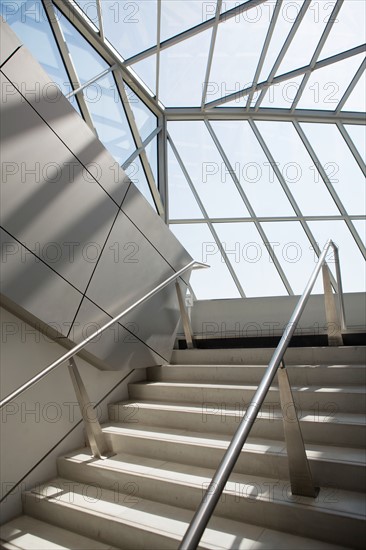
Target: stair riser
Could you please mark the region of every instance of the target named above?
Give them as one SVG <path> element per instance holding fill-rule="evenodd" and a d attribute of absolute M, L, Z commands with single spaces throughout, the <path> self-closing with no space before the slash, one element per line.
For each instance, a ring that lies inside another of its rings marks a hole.
<path fill-rule="evenodd" d="M 129 391 L 130 399 L 169 402 L 192 403 L 196 404 L 209 403 L 215 404 L 220 403 L 225 403 L 232 408 L 236 407 L 240 410 L 250 404 L 255 392 L 255 389 L 241 389 L 220 387 L 214 388 L 191 387 L 181 386 L 159 386 L 150 384 L 129 384 Z M 301 410 L 317 410 L 332 413 L 339 412 L 362 413 L 365 405 L 365 398 L 363 394 L 343 392 L 315 392 L 309 391 L 293 391 L 294 401 Z M 279 395 L 277 389 L 270 389 L 264 403 L 275 408 L 280 408 Z"/>
<path fill-rule="evenodd" d="M 153 459 L 170 462 L 174 462 L 216 470 L 226 449 L 216 447 L 181 443 L 175 441 L 148 439 L 132 435 L 128 436 L 106 433 L 106 438 L 114 453 L 126 452 L 143 457 L 148 456 Z M 331 460 L 321 460 L 309 459 L 315 485 L 336 487 L 342 489 L 362 491 L 365 483 L 365 473 L 362 465 L 332 462 Z M 287 455 L 283 453 L 258 453 L 248 450 L 242 452 L 234 468 L 234 472 L 250 475 L 269 477 L 277 479 L 289 479 Z M 155 494 L 150 497 L 156 499 Z"/>
<path fill-rule="evenodd" d="M 104 517 L 99 515 L 90 515 L 87 509 L 83 510 L 70 508 L 61 505 L 54 501 L 40 500 L 35 496 L 31 496 L 27 493 L 23 498 L 23 505 L 25 512 L 29 515 L 54 524 L 63 527 L 67 524 L 68 529 L 97 540 L 101 540 L 106 543 L 121 548 L 135 549 L 168 550 L 178 547 L 179 543 L 170 537 L 164 536 L 158 533 L 142 530 L 139 524 L 134 525 L 115 521 L 109 516 Z"/>
<path fill-rule="evenodd" d="M 241 418 L 238 411 L 237 415 L 225 414 L 226 404 L 211 404 L 203 405 L 202 413 L 195 413 L 187 411 L 167 411 L 163 409 L 152 409 L 140 407 L 136 404 L 114 404 L 109 407 L 109 417 L 112 422 L 121 422 L 128 423 L 133 427 L 134 425 L 159 426 L 163 428 L 172 428 L 196 431 L 204 433 L 215 433 L 233 435 L 238 426 Z M 328 417 L 319 422 L 315 421 L 319 416 L 314 409 L 312 417 L 314 421 L 301 421 L 301 428 L 305 442 L 355 447 L 363 447 L 366 433 L 364 425 L 333 423 L 327 422 Z M 251 436 L 279 440 L 284 440 L 283 423 L 282 418 L 267 416 L 257 418 L 251 432 Z"/>
<path fill-rule="evenodd" d="M 258 498 L 262 492 L 268 493 L 268 486 L 258 487 L 248 495 L 243 487 L 232 493 L 223 495 L 216 508 L 216 513 L 221 516 L 255 524 L 260 520 L 261 525 L 271 528 L 276 528 L 304 536 L 346 545 L 349 541 L 350 532 L 355 543 L 354 548 L 363 548 L 362 541 L 364 534 L 364 526 L 361 521 L 344 516 L 337 517 L 337 530 L 334 529 L 334 515 L 326 512 L 316 512 L 308 506 L 304 506 L 299 509 L 290 505 L 298 499 L 290 495 L 289 486 L 285 485 L 282 489 L 283 501 L 275 501 L 272 495 L 276 492 L 276 487 L 270 487 L 270 498 L 264 501 Z M 56 501 L 50 501 L 43 499 L 38 502 L 27 494 L 24 499 L 25 513 L 61 526 L 67 524 L 71 530 L 87 535 L 91 538 L 98 537 L 105 542 L 121 547 L 136 548 L 157 548 L 171 548 L 176 546 L 168 543 L 168 538 L 151 532 L 145 533 L 137 530 L 130 526 L 107 517 L 93 515 L 92 519 L 88 513 L 61 505 Z M 203 495 L 204 488 L 191 488 L 179 486 L 172 489 L 182 502 L 192 502 L 193 508 L 197 506 Z M 336 498 L 336 493 L 325 493 L 317 498 Z M 116 493 L 116 499 L 126 497 Z M 299 511 L 302 516 L 299 522 Z"/>
<path fill-rule="evenodd" d="M 170 365 L 166 366 L 161 366 L 151 367 L 147 369 L 147 379 L 153 381 L 173 382 L 216 383 L 259 384 L 264 374 L 267 367 L 258 365 L 242 366 L 213 366 Z M 318 365 L 314 367 L 308 366 L 296 366 L 287 368 L 289 378 L 292 384 L 301 386 L 316 385 L 320 385 L 328 387 L 336 386 L 359 385 L 364 385 L 366 381 L 365 375 L 366 371 L 365 367 L 355 366 L 350 365 L 339 367 L 332 366 L 326 367 Z"/>

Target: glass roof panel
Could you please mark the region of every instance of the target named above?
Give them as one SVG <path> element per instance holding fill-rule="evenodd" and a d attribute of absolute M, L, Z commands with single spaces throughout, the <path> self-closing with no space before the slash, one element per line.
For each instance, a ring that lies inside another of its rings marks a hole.
<path fill-rule="evenodd" d="M 217 223 L 214 227 L 219 237 L 223 247 L 247 297 L 262 296 L 273 296 L 286 294 L 286 290 L 267 250 L 254 223 Z"/>
<path fill-rule="evenodd" d="M 169 216 L 171 220 L 178 219 L 196 219 L 203 218 L 203 215 L 185 177 L 169 143 L 168 144 L 168 158 L 169 200 Z"/>
<path fill-rule="evenodd" d="M 211 38 L 212 30 L 210 29 L 193 36 L 193 37 L 161 51 L 160 56 L 160 82 L 159 97 L 165 106 L 196 106 L 201 104 L 202 92 Z M 134 66 L 138 72 L 137 64 Z"/>
<path fill-rule="evenodd" d="M 207 93 L 207 102 L 245 88 L 252 83 L 269 24 L 269 18 L 266 10 L 255 10 L 250 19 L 252 10 L 248 10 L 240 18 L 234 17 L 219 25 L 217 35 L 214 54 Z"/>
<path fill-rule="evenodd" d="M 155 137 L 154 139 L 149 142 L 145 149 L 146 153 L 154 178 L 156 185 L 158 185 L 158 172 L 157 151 L 157 138 Z"/>
<path fill-rule="evenodd" d="M 355 111 L 366 112 L 366 76 L 365 71 L 351 93 L 349 97 L 345 103 L 343 109 L 345 111 Z"/>
<path fill-rule="evenodd" d="M 267 79 L 286 39 L 294 23 L 303 3 L 303 0 L 284 0 L 282 4 L 269 47 L 260 75 L 259 82 Z M 274 4 L 272 4 L 272 11 L 274 7 Z"/>
<path fill-rule="evenodd" d="M 120 98 L 112 75 L 108 74 L 97 82 L 84 89 L 83 93 L 91 115 L 95 129 L 97 130 L 98 136 L 101 141 L 121 166 L 136 148 L 122 103 Z"/>
<path fill-rule="evenodd" d="M 187 170 L 201 200 L 209 216 L 221 218 L 228 217 L 241 217 L 250 216 L 231 177 L 227 170 L 223 161 L 211 138 L 205 125 L 202 121 L 186 121 L 184 122 L 168 122 L 168 130 Z"/>
<path fill-rule="evenodd" d="M 330 15 L 337 0 L 328 1 L 324 2 L 315 1 L 311 3 L 306 13 L 276 74 L 280 75 L 286 73 L 299 67 L 305 66 L 309 64 L 315 51 Z"/>
<path fill-rule="evenodd" d="M 31 1 L 19 0 L 16 2 L 0 2 L 0 13 L 5 20 L 32 54 L 38 61 L 51 78 L 65 95 L 73 90 L 59 51 L 45 11 L 41 2 L 37 1 Z M 70 101 L 78 111 L 77 103 L 75 97 L 71 97 Z"/>
<path fill-rule="evenodd" d="M 279 83 L 270 86 L 267 91 L 261 103 L 261 107 L 267 107 L 283 108 L 290 109 L 294 100 L 303 80 L 304 76 L 301 76 Z"/>
<path fill-rule="evenodd" d="M 366 279 L 365 262 L 357 245 L 344 221 L 336 221 L 331 223 L 324 221 L 315 221 L 309 222 L 309 226 L 313 233 L 321 248 L 323 248 L 327 240 L 331 238 L 339 248 L 339 252 L 343 290 L 345 292 L 366 292 Z M 330 259 L 329 265 L 334 274 L 335 273 L 334 264 Z"/>
<path fill-rule="evenodd" d="M 294 212 L 270 164 L 247 121 L 213 121 L 211 124 L 224 149 L 232 168 L 252 206 L 257 216 L 294 215 Z"/>
<path fill-rule="evenodd" d="M 366 130 L 365 126 L 361 125 L 345 125 L 345 128 L 357 148 L 360 155 L 364 162 L 366 163 Z"/>
<path fill-rule="evenodd" d="M 366 247 L 366 220 L 352 220 L 352 222 L 356 229 L 365 247 Z"/>
<path fill-rule="evenodd" d="M 337 128 L 335 124 L 328 124 L 302 123 L 301 125 L 305 132 L 320 161 L 326 170 L 332 184 L 349 214 L 365 214 L 366 197 L 365 180 L 361 171 L 346 143 Z"/>
<path fill-rule="evenodd" d="M 135 93 L 131 89 L 127 84 L 125 84 L 126 94 L 130 105 L 132 109 L 136 124 L 139 131 L 140 136 L 143 141 L 154 131 L 157 125 L 157 118 Z"/>
<path fill-rule="evenodd" d="M 365 42 L 366 2 L 358 0 L 346 0 L 343 3 L 339 13 L 337 19 L 321 52 L 319 59 L 323 59 L 352 48 Z"/>
<path fill-rule="evenodd" d="M 157 4 L 156 0 L 135 0 L 130 2 L 112 1 L 107 1 L 103 0 L 101 3 L 105 36 L 118 52 L 126 59 L 156 44 L 157 34 Z"/>
<path fill-rule="evenodd" d="M 190 281 L 193 289 L 198 299 L 239 298 L 240 294 L 222 257 L 217 244 L 211 232 L 206 224 L 173 224 L 169 227 L 194 259 L 210 264 L 210 269 L 198 270 L 193 270 Z"/>
<path fill-rule="evenodd" d="M 84 84 L 105 70 L 109 67 L 102 57 L 98 54 L 90 44 L 78 31 L 60 11 L 55 8 L 55 12 L 59 21 L 65 40 L 81 84 Z"/>
<path fill-rule="evenodd" d="M 156 93 L 156 54 L 148 57 L 132 65 L 131 67 L 142 80 L 146 86 L 150 89 L 153 95 L 157 94 Z"/>
<path fill-rule="evenodd" d="M 317 257 L 312 246 L 303 229 L 299 221 L 289 222 L 266 222 L 261 224 L 276 255 L 290 283 L 295 294 L 299 296 L 303 292 L 317 261 Z M 311 293 L 323 293 L 322 283 L 319 277 Z"/>
<path fill-rule="evenodd" d="M 148 201 L 155 211 L 156 207 L 147 181 L 146 176 L 144 171 L 139 157 L 137 157 L 125 170 L 126 173 L 131 180 L 144 196 Z"/>
<path fill-rule="evenodd" d="M 298 104 L 298 108 L 313 109 L 326 109 L 335 110 L 343 95 L 359 67 L 364 56 L 361 54 L 327 66 L 313 72 L 309 79 Z"/>
<path fill-rule="evenodd" d="M 161 41 L 165 40 L 203 22 L 215 16 L 215 3 L 211 2 L 195 0 L 162 0 L 161 5 Z"/>
<path fill-rule="evenodd" d="M 299 207 L 303 215 L 340 214 L 320 175 L 310 156 L 304 146 L 292 123 L 282 122 L 263 122 L 261 121 L 256 123 L 280 171 Z"/>

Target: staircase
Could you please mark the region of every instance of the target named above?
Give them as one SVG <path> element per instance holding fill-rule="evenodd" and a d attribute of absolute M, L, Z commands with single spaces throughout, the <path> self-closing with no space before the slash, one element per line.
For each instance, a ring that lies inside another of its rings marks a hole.
<path fill-rule="evenodd" d="M 92 458 L 89 449 L 82 448 L 58 460 L 58 477 L 25 493 L 23 497 L 24 515 L 2 526 L 2 546 L 7 549 L 149 549 L 177 549 L 192 516 L 261 378 L 273 350 L 194 350 L 174 351 L 172 364 L 148 368 L 146 382 L 129 384 L 129 401 L 111 405 L 109 411 L 110 422 L 102 427 L 114 454 L 102 460 Z M 313 477 L 320 490 L 316 499 L 291 495 L 282 419 L 276 382 L 272 387 L 200 544 L 199 548 L 226 549 L 262 548 L 279 549 L 365 548 L 365 367 L 366 347 L 343 347 L 338 348 L 289 348 L 286 354 L 287 365 Z M 291 422 L 295 411 L 289 407 L 286 421 Z"/>

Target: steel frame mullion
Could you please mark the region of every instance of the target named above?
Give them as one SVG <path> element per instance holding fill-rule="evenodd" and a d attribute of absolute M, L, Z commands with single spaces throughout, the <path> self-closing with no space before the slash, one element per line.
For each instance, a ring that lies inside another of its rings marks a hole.
<path fill-rule="evenodd" d="M 333 199 L 338 209 L 345 218 L 345 223 L 346 223 L 364 258 L 366 259 L 366 249 L 344 206 L 325 171 L 309 141 L 303 130 L 298 122 L 294 121 L 293 123 L 297 132 L 309 154 L 313 162 L 317 168 L 322 179 Z"/>
<path fill-rule="evenodd" d="M 317 62 L 312 69 L 313 71 L 318 70 L 335 63 L 349 58 L 364 52 L 366 49 L 366 45 L 363 44 L 335 55 L 324 59 Z M 301 67 L 275 77 L 271 81 L 267 80 L 261 82 L 254 88 L 254 92 L 261 90 L 263 91 L 268 90 L 269 86 L 283 82 L 305 74 L 310 70 L 310 64 L 303 67 Z M 252 90 L 254 86 L 251 86 L 218 99 L 211 101 L 204 106 L 208 109 L 210 109 L 234 100 L 234 99 L 243 97 L 249 94 Z M 254 112 L 257 112 L 258 108 L 254 107 Z"/>
<path fill-rule="evenodd" d="M 65 96 L 68 99 L 73 96 L 78 94 L 86 88 L 92 84 L 96 82 L 101 79 L 107 75 L 112 71 L 117 68 L 117 65 L 113 65 L 108 68 L 88 81 L 72 91 Z"/>
<path fill-rule="evenodd" d="M 160 47 L 161 25 L 161 0 L 157 0 L 157 42 L 156 65 L 156 85 L 155 96 L 157 102 L 159 99 L 160 65 Z"/>
<path fill-rule="evenodd" d="M 258 64 L 256 70 L 252 85 L 252 89 L 248 96 L 246 108 L 247 112 L 249 110 L 250 106 L 258 81 L 268 50 L 273 34 L 277 20 L 279 15 L 283 0 L 277 0 L 275 8 L 267 33 Z"/>
<path fill-rule="evenodd" d="M 140 158 L 147 180 L 150 190 L 158 212 L 161 217 L 164 217 L 164 210 L 154 177 L 153 173 L 144 148 L 139 131 L 137 127 L 134 115 L 125 90 L 124 84 L 120 70 L 118 69 L 114 71 L 114 75 L 117 87 L 120 94 L 128 122 L 130 126 L 133 138 L 138 149 L 142 149 L 140 154 Z"/>
<path fill-rule="evenodd" d="M 109 65 L 117 64 L 123 76 L 124 80 L 128 85 L 136 94 L 149 108 L 157 116 L 163 114 L 162 108 L 146 89 L 133 74 L 133 73 L 124 66 L 124 59 L 114 48 L 109 46 L 100 36 L 98 32 L 93 31 L 85 19 L 73 5 L 67 0 L 46 0 L 52 1 L 62 13 L 91 45 L 104 60 Z"/>
<path fill-rule="evenodd" d="M 337 215 L 319 215 L 317 216 L 286 216 L 264 217 L 259 216 L 254 218 L 247 217 L 223 218 L 210 218 L 213 223 L 250 223 L 257 221 L 261 223 L 272 222 L 311 221 L 344 221 L 347 216 Z M 170 219 L 169 224 L 185 224 L 202 223 L 202 220 L 194 218 L 181 218 L 177 219 Z M 366 215 L 355 215 L 349 217 L 353 220 L 366 220 Z"/>
<path fill-rule="evenodd" d="M 215 17 L 214 17 L 191 28 L 160 43 L 160 49 L 162 50 L 171 47 L 202 32 L 211 28 L 215 23 Z M 247 1 L 219 15 L 219 23 L 230 19 L 263 3 L 268 0 L 247 0 Z M 133 64 L 153 55 L 157 53 L 157 46 L 153 46 L 125 60 L 124 65 L 128 66 Z"/>
<path fill-rule="evenodd" d="M 217 0 L 215 18 L 215 22 L 212 28 L 212 32 L 210 45 L 207 63 L 203 89 L 201 103 L 201 109 L 204 109 L 205 102 L 206 100 L 207 90 L 212 64 L 218 28 L 220 13 L 221 12 L 222 0 Z"/>
<path fill-rule="evenodd" d="M 316 48 L 310 63 L 310 67 L 308 71 L 305 75 L 297 92 L 291 107 L 291 111 L 295 110 L 313 70 L 325 43 L 331 31 L 336 20 L 336 18 L 343 4 L 344 0 L 338 0 L 334 6 L 331 14 Z"/>
<path fill-rule="evenodd" d="M 264 139 L 259 130 L 253 121 L 249 119 L 249 123 L 261 147 L 277 178 L 299 221 L 314 251 L 319 258 L 321 251 L 312 233 L 302 212 L 284 178 L 275 161 Z M 332 275 L 332 284 L 337 283 Z M 276 219 L 272 220 L 276 222 Z"/>
<path fill-rule="evenodd" d="M 167 137 L 173 152 L 184 175 L 192 193 L 204 217 L 201 223 L 206 223 L 208 226 L 228 269 L 236 285 L 240 295 L 242 298 L 246 297 L 243 289 L 240 282 L 224 249 L 212 223 L 204 206 L 190 177 L 174 143 L 168 132 L 167 133 Z"/>
<path fill-rule="evenodd" d="M 304 0 L 303 4 L 294 23 L 293 24 L 289 33 L 274 64 L 267 80 L 268 84 L 271 85 L 277 71 L 292 42 L 301 23 L 310 5 L 311 0 Z M 258 99 L 255 105 L 255 110 L 258 110 L 268 90 L 268 86 L 262 90 Z"/>
<path fill-rule="evenodd" d="M 364 175 L 365 177 L 366 175 L 366 166 L 359 152 L 352 139 L 348 133 L 346 129 L 341 123 L 337 122 L 337 127 L 348 146 L 354 158 L 355 159 Z"/>
<path fill-rule="evenodd" d="M 366 67 L 366 59 L 364 59 L 361 64 L 344 94 L 341 99 L 336 109 L 336 113 L 339 113 L 345 104 L 354 89 L 361 77 Z"/>
<path fill-rule="evenodd" d="M 284 121 L 290 121 L 297 120 L 300 122 L 333 123 L 337 121 L 347 124 L 365 125 L 365 117 L 364 113 L 343 111 L 337 115 L 334 111 L 325 110 L 299 109 L 292 113 L 288 109 L 270 108 L 262 108 L 257 111 L 251 109 L 247 111 L 241 107 L 227 107 L 212 109 L 208 111 L 203 111 L 198 107 L 181 108 L 165 108 L 165 115 L 168 121 L 189 120 L 223 120 L 258 120 L 273 121 L 277 120 Z"/>
<path fill-rule="evenodd" d="M 128 166 L 132 163 L 135 158 L 140 155 L 140 154 L 152 140 L 157 135 L 158 135 L 162 128 L 158 126 L 157 127 L 142 143 L 141 147 L 137 148 L 128 158 L 122 165 L 122 170 L 126 170 Z"/>
<path fill-rule="evenodd" d="M 96 0 L 97 11 L 99 26 L 99 33 L 100 37 L 103 42 L 105 41 L 104 28 L 102 11 L 101 4 L 101 0 Z"/>
<path fill-rule="evenodd" d="M 222 146 L 213 129 L 208 120 L 205 120 L 206 126 L 213 140 L 236 187 L 246 207 L 252 218 L 256 228 L 278 272 L 283 284 L 289 295 L 294 295 L 292 288 L 281 266 L 273 249 L 269 245 L 269 240 L 268 240 L 264 230 L 256 218 L 256 216 L 251 204 L 244 191 L 235 173 L 227 156 L 224 151 Z"/>
<path fill-rule="evenodd" d="M 164 206 L 165 216 L 165 223 L 168 224 L 169 220 L 169 196 L 168 177 L 167 158 L 168 160 L 167 151 L 167 125 L 166 118 L 163 116 L 159 118 L 159 122 L 161 126 L 161 130 L 158 135 L 158 158 L 159 192 Z"/>

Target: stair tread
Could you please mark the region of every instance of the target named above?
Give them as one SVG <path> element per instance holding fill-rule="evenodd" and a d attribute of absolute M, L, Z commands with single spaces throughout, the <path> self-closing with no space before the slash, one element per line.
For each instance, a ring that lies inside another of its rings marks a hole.
<path fill-rule="evenodd" d="M 172 441 L 179 444 L 196 445 L 226 449 L 232 438 L 230 434 L 222 434 L 210 433 L 171 428 L 162 428 L 140 424 L 139 425 L 128 423 L 118 423 L 108 422 L 101 427 L 105 433 L 115 433 L 129 436 L 134 435 L 140 437 L 151 439 L 153 438 L 167 441 Z M 328 446 L 306 443 L 306 448 L 307 456 L 314 459 L 359 464 L 366 464 L 365 450 L 361 448 L 351 448 L 328 445 Z M 270 440 L 266 438 L 249 437 L 245 445 L 245 450 L 256 453 L 272 453 L 278 455 L 286 455 L 286 445 L 284 441 Z"/>
<path fill-rule="evenodd" d="M 174 401 L 168 401 L 164 402 L 153 400 L 141 400 L 131 399 L 110 405 L 110 407 L 115 407 L 120 406 L 125 407 L 142 408 L 169 411 L 190 412 L 198 414 L 202 417 L 202 404 Z M 365 415 L 358 413 L 335 412 L 323 413 L 316 410 L 316 417 L 318 422 L 355 424 L 362 425 L 366 425 Z M 275 419 L 282 420 L 282 414 L 280 410 L 273 408 L 270 413 L 264 410 L 259 411 L 259 418 L 265 418 L 269 417 Z M 314 422 L 314 410 L 301 410 L 301 421 Z M 236 416 L 238 415 L 238 409 L 232 407 L 230 403 L 223 403 L 224 407 L 222 414 Z M 216 414 L 215 411 L 208 410 L 204 412 L 205 415 Z M 244 414 L 246 407 L 240 411 Z"/>
<path fill-rule="evenodd" d="M 176 541 L 181 539 L 192 517 L 193 511 L 145 499 L 119 494 L 117 499 L 116 492 L 98 487 L 98 499 L 84 499 L 88 485 L 61 478 L 56 478 L 35 490 L 27 492 L 26 496 L 60 506 L 90 513 L 90 522 L 93 516 L 99 516 L 117 523 L 127 525 L 133 525 L 150 533 L 159 533 Z M 260 526 L 253 525 L 213 516 L 202 538 L 200 548 L 232 548 L 235 542 L 235 548 L 256 548 L 273 547 L 273 540 L 279 540 L 278 548 L 337 548 L 333 545 L 316 541 L 316 547 L 313 540 L 267 529 Z M 304 502 L 294 504 L 300 509 L 305 506 L 314 505 L 313 499 L 301 497 Z M 272 541 L 272 546 L 265 545 Z"/>
<path fill-rule="evenodd" d="M 142 381 L 129 384 L 130 387 L 139 386 L 180 387 L 210 389 L 231 389 L 256 390 L 258 386 L 257 384 L 225 383 L 217 383 L 197 382 L 193 383 L 184 381 L 180 382 L 174 381 L 149 381 Z M 336 386 L 326 387 L 317 385 L 315 386 L 298 386 L 292 385 L 291 387 L 294 392 L 303 392 L 307 391 L 310 392 L 351 393 L 366 394 L 366 387 L 358 385 L 340 386 Z M 274 391 L 278 391 L 277 385 L 273 385 L 269 388 L 269 392 Z"/>
<path fill-rule="evenodd" d="M 84 464 L 86 463 L 92 467 L 99 467 L 103 469 L 112 469 L 117 471 L 121 471 L 152 475 L 156 469 L 163 465 L 168 466 L 174 472 L 181 470 L 192 472 L 206 472 L 205 476 L 210 479 L 214 473 L 212 469 L 199 466 L 185 465 L 181 463 L 169 461 L 126 453 L 118 453 L 110 457 L 100 459 L 92 458 L 89 448 L 82 448 L 64 457 L 60 460 L 68 461 L 79 464 Z M 244 484 L 253 478 L 255 480 L 262 479 L 268 479 L 261 476 L 254 476 L 251 474 L 246 474 L 234 472 L 232 479 L 236 479 Z M 365 456 L 360 463 L 365 463 Z M 312 456 L 311 451 L 308 456 Z M 286 483 L 287 479 L 282 482 Z M 166 474 L 163 475 L 164 480 Z M 355 462 L 358 463 L 357 459 Z"/>
<path fill-rule="evenodd" d="M 22 515 L 1 526 L 1 541 L 7 541 L 2 543 L 2 547 L 8 550 L 16 550 L 20 549 L 25 550 L 117 550 L 116 548 L 98 541 L 39 520 L 26 515 Z"/>

